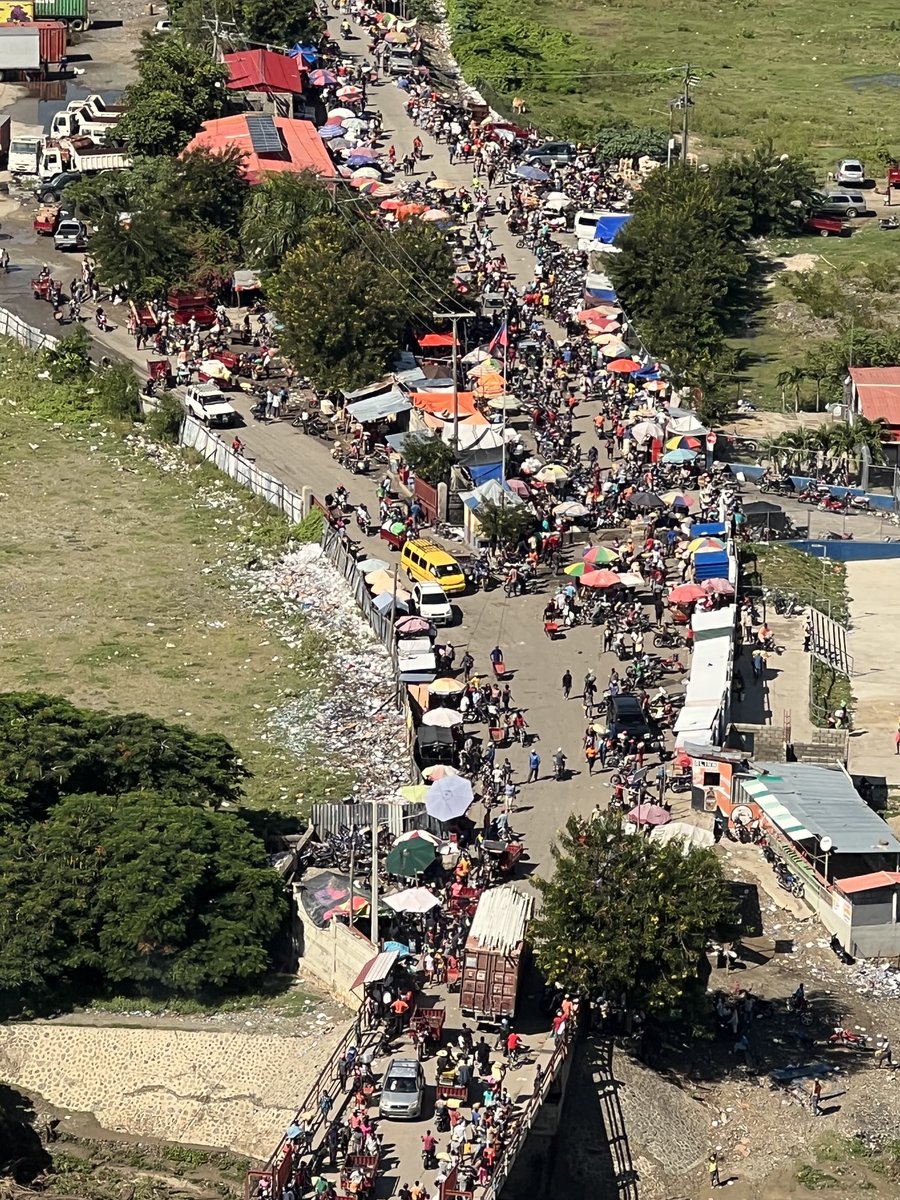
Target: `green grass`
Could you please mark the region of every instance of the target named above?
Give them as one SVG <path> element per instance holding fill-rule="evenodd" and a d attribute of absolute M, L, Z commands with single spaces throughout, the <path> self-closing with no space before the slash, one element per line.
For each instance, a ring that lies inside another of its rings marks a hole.
<path fill-rule="evenodd" d="M 272 975 L 266 979 L 258 991 L 229 998 L 211 997 L 207 1000 L 200 998 L 173 997 L 162 999 L 158 996 L 113 996 L 97 998 L 87 1006 L 87 1011 L 124 1015 L 139 1012 L 158 1016 L 172 1014 L 185 1017 L 199 1017 L 222 1013 L 238 1013 L 261 1009 L 275 1015 L 287 1018 L 306 1015 L 312 1007 L 322 1003 L 322 995 L 297 984 L 295 975 Z"/>
<path fill-rule="evenodd" d="M 808 1190 L 816 1191 L 830 1189 L 841 1186 L 840 1181 L 835 1177 L 811 1165 L 804 1165 L 796 1171 L 795 1178 L 800 1185 Z"/>
<path fill-rule="evenodd" d="M 581 89 L 576 114 L 586 122 L 617 116 L 642 124 L 667 127 L 670 101 L 679 94 L 681 69 L 688 62 L 701 81 L 694 90 L 690 124 L 703 149 L 732 151 L 771 139 L 780 150 L 812 157 L 823 171 L 844 155 L 861 155 L 873 169 L 876 149 L 897 144 L 898 132 L 893 116 L 899 92 L 890 86 L 852 86 L 850 79 L 900 73 L 900 20 L 895 6 L 883 0 L 862 0 L 850 10 L 836 2 L 740 0 L 709 6 L 696 0 L 613 0 L 599 7 L 584 0 L 568 0 L 553 7 L 526 3 L 521 15 L 588 41 L 593 51 L 587 71 L 572 84 Z M 573 108 L 573 98 L 540 92 L 541 80 L 525 71 L 525 92 L 532 120 L 558 126 Z M 556 86 L 549 76 L 542 83 Z"/>
<path fill-rule="evenodd" d="M 804 605 L 812 605 L 841 622 L 846 622 L 848 615 L 848 597 L 846 587 L 846 570 L 843 564 L 828 559 L 824 560 L 777 543 L 767 545 L 755 544 L 750 553 L 742 551 L 742 577 L 745 584 L 798 597 Z M 755 565 L 749 556 L 755 554 Z"/>
<path fill-rule="evenodd" d="M 729 340 L 732 346 L 745 352 L 749 365 L 739 376 L 742 397 L 758 408 L 781 411 L 781 390 L 776 379 L 781 372 L 803 364 L 808 353 L 849 325 L 851 318 L 859 325 L 893 323 L 900 272 L 900 241 L 878 228 L 876 220 L 870 219 L 849 237 L 823 239 L 816 236 L 771 240 L 764 251 L 772 267 L 762 306 L 752 315 L 746 337 Z M 812 272 L 826 282 L 840 306 L 836 317 L 819 323 L 795 297 L 788 286 L 792 271 L 790 259 L 798 255 L 815 255 L 818 260 Z M 801 409 L 812 410 L 815 406 L 815 383 L 808 379 L 800 387 Z M 826 385 L 819 390 L 821 407 L 842 401 L 841 389 Z M 787 318 L 787 305 L 800 311 L 799 324 Z M 795 396 L 792 388 L 786 395 L 788 413 L 794 410 Z"/>
<path fill-rule="evenodd" d="M 54 429 L 39 419 L 0 403 L 0 468 L 5 537 L 0 545 L 0 567 L 4 581 L 0 609 L 4 652 L 0 666 L 0 689 L 56 691 L 78 704 L 117 711 L 140 711 L 225 736 L 236 746 L 254 776 L 247 783 L 248 802 L 296 816 L 311 800 L 345 786 L 349 777 L 338 763 L 334 772 L 302 763 L 265 736 L 268 715 L 286 699 L 322 683 L 322 635 L 298 622 L 291 631 L 300 636 L 297 650 L 280 643 L 264 601 L 251 604 L 235 591 L 223 567 L 285 544 L 291 529 L 280 514 L 208 467 L 183 475 L 164 473 L 93 428 L 80 433 Z M 211 509 L 201 497 L 212 488 L 219 506 Z M 279 628 L 291 622 L 279 614 Z"/>

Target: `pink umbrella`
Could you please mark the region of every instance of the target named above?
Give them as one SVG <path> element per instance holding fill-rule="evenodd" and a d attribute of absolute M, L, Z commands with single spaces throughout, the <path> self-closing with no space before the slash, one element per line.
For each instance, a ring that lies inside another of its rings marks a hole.
<path fill-rule="evenodd" d="M 638 805 L 627 814 L 627 819 L 636 825 L 661 826 L 671 822 L 672 818 L 670 813 L 660 805 L 649 803 Z"/>
<path fill-rule="evenodd" d="M 721 578 L 711 578 L 704 581 L 701 586 L 706 593 L 724 596 L 733 596 L 735 593 L 735 588 L 727 579 Z"/>
<path fill-rule="evenodd" d="M 507 485 L 511 491 L 521 498 L 528 499 L 531 493 L 526 482 L 518 478 L 515 478 L 507 480 Z"/>

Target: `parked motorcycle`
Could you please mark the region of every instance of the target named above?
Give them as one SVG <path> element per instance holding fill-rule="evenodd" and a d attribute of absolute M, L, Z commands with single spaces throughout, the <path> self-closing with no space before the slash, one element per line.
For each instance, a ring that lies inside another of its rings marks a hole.
<path fill-rule="evenodd" d="M 658 648 L 682 648 L 685 644 L 684 639 L 676 631 L 660 630 L 655 633 L 653 639 L 654 646 Z"/>
<path fill-rule="evenodd" d="M 866 1048 L 867 1044 L 867 1039 L 863 1036 L 857 1034 L 851 1030 L 841 1027 L 834 1027 L 834 1032 L 827 1038 L 830 1045 L 844 1045 L 859 1049 Z"/>

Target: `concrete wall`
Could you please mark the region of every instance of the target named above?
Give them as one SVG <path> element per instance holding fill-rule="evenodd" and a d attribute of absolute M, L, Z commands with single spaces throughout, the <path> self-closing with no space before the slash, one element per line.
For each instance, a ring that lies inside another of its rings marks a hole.
<path fill-rule="evenodd" d="M 840 562 L 895 559 L 900 557 L 900 542 L 857 541 L 829 540 L 824 541 L 803 540 L 799 541 L 783 541 L 776 544 L 787 546 L 810 554 L 816 557 L 826 557 Z"/>
<path fill-rule="evenodd" d="M 352 984 L 364 967 L 379 952 L 372 942 L 356 929 L 352 929 L 337 920 L 330 921 L 325 928 L 319 928 L 310 919 L 303 908 L 299 895 L 294 894 L 298 924 L 300 928 L 299 947 L 301 966 L 323 983 L 338 999 L 355 1009 L 362 1000 L 362 989 L 352 990 Z"/>

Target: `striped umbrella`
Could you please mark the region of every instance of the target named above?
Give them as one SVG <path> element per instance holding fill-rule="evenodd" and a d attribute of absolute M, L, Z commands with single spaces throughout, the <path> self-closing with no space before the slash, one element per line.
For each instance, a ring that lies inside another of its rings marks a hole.
<path fill-rule="evenodd" d="M 619 560 L 620 556 L 618 552 L 609 547 L 601 545 L 591 546 L 585 553 L 583 557 L 585 565 L 593 566 L 600 565 L 606 565 L 612 562 Z"/>

